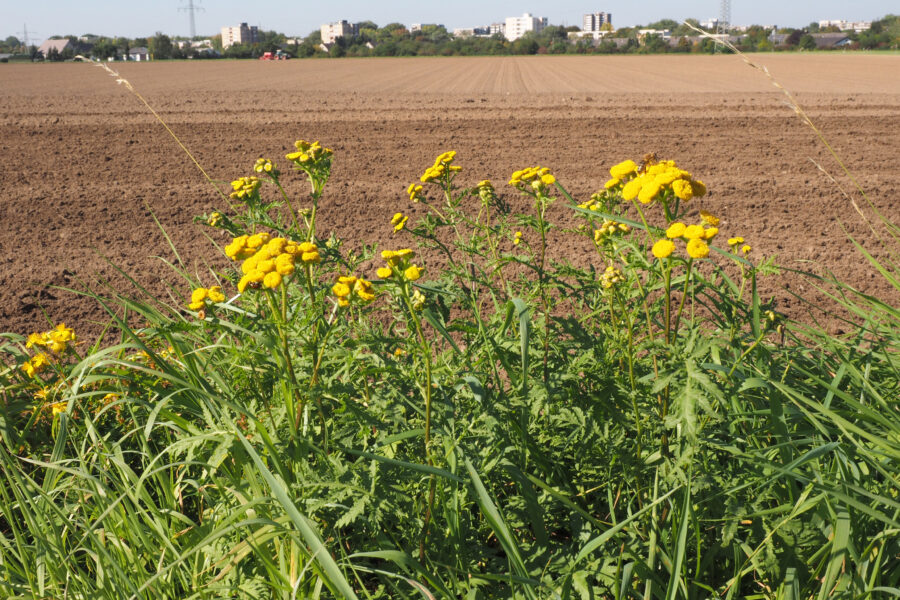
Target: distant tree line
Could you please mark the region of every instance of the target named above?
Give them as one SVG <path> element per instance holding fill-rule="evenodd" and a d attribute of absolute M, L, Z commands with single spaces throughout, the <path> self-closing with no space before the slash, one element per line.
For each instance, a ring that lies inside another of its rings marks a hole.
<path fill-rule="evenodd" d="M 597 41 L 589 38 L 570 38 L 569 33 L 580 31 L 577 27 L 549 26 L 539 33 L 529 32 L 512 43 L 499 34 L 488 37 L 455 37 L 443 27 L 431 25 L 411 33 L 402 23 L 390 23 L 382 27 L 369 20 L 355 24 L 359 35 L 338 39 L 326 49 L 318 29 L 301 39 L 288 39 L 284 34 L 274 31 L 260 31 L 258 42 L 251 44 L 235 44 L 223 50 L 220 35 L 195 40 L 210 39 L 210 48 L 180 48 L 177 43 L 187 38 L 172 38 L 160 32 L 149 38 L 82 36 L 92 41 L 87 43 L 74 36 L 63 36 L 73 41 L 74 48 L 59 52 L 51 51 L 46 60 L 67 60 L 79 52 L 101 60 L 122 59 L 134 48 L 146 47 L 153 60 L 196 58 L 256 58 L 267 52 L 281 51 L 296 58 L 327 57 L 520 55 L 549 54 L 645 54 L 668 53 L 710 53 L 716 51 L 716 42 L 700 36 L 689 26 L 669 18 L 644 25 L 620 29 Z M 772 31 L 758 25 L 752 26 L 735 38 L 735 45 L 743 52 L 808 49 L 816 49 L 813 33 L 837 32 L 836 28 L 820 28 L 816 22 L 803 29 L 778 29 L 777 43 L 773 41 Z M 844 32 L 850 41 L 849 49 L 900 49 L 900 16 L 888 15 L 872 23 L 871 29 L 862 33 Z M 38 59 L 36 46 L 26 48 L 18 38 L 10 36 L 0 42 L 0 52 Z M 669 30 L 670 40 L 657 35 L 641 35 L 640 30 Z M 700 29 L 697 20 L 687 19 L 688 23 Z"/>

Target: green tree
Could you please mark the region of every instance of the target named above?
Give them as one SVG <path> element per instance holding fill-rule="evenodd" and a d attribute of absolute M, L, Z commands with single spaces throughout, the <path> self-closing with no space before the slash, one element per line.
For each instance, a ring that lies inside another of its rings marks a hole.
<path fill-rule="evenodd" d="M 118 50 L 115 43 L 111 40 L 107 38 L 100 38 L 94 45 L 91 51 L 91 55 L 101 60 L 107 60 L 111 58 L 116 58 Z"/>
<path fill-rule="evenodd" d="M 149 40 L 148 51 L 154 60 L 168 59 L 172 57 L 173 49 L 173 45 L 171 39 L 166 35 L 156 31 L 156 35 Z"/>
<path fill-rule="evenodd" d="M 814 38 L 809 34 L 805 34 L 800 37 L 798 44 L 801 49 L 808 50 L 816 50 L 816 43 Z"/>

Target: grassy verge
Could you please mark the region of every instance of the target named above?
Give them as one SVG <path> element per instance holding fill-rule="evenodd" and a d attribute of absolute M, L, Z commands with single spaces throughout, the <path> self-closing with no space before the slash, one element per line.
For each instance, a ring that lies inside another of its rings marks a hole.
<path fill-rule="evenodd" d="M 625 161 L 610 168 L 611 179 L 589 199 L 574 199 L 546 166 L 513 172 L 506 193 L 468 174 L 452 151 L 441 154 L 406 192 L 429 211 L 415 222 L 398 212 L 388 225 L 404 243 L 381 251 L 319 232 L 315 223 L 335 157 L 319 143 L 299 142 L 285 160 L 311 186 L 306 198 L 288 198 L 276 163 L 263 158 L 232 184 L 228 210 L 198 217 L 198 223 L 229 232 L 233 241 L 222 250 L 234 267 L 198 277 L 184 272 L 181 303 L 115 290 L 82 290 L 108 311 L 114 334 L 88 344 L 64 323 L 26 337 L 0 336 L 0 594 L 10 598 L 166 598 L 880 598 L 900 595 L 900 412 L 900 310 L 831 280 L 811 280 L 856 317 L 851 333 L 840 338 L 788 320 L 756 292 L 759 277 L 777 275 L 777 268 L 735 232 L 721 232 L 700 180 L 671 161 Z M 562 202 L 580 218 L 570 243 L 591 245 L 598 258 L 588 269 L 547 260 L 548 206 Z M 446 256 L 447 268 L 432 273 L 415 257 L 423 248 Z M 899 288 L 895 264 L 872 261 Z M 685 208 L 700 203 L 703 221 L 685 222 Z M 523 213 L 509 210 L 511 196 L 527 208 Z"/>

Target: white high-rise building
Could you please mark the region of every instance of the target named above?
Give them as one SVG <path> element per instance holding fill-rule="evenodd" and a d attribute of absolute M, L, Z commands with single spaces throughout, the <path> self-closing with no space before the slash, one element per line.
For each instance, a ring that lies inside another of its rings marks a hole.
<path fill-rule="evenodd" d="M 533 31 L 538 34 L 547 26 L 548 22 L 547 18 L 543 17 L 533 17 L 530 13 L 526 13 L 521 17 L 508 17 L 505 21 L 505 36 L 508 41 L 514 41 L 522 37 L 526 32 Z"/>
<path fill-rule="evenodd" d="M 351 24 L 345 20 L 342 20 L 337 22 L 328 24 L 322 24 L 320 30 L 322 43 L 329 44 L 333 43 L 339 37 L 349 38 L 355 36 L 358 32 L 355 24 Z"/>
<path fill-rule="evenodd" d="M 238 27 L 223 27 L 221 30 L 223 50 L 235 44 L 251 44 L 259 42 L 258 26 L 250 26 L 246 23 L 241 23 Z"/>
<path fill-rule="evenodd" d="M 603 25 L 607 24 L 611 25 L 611 20 L 612 16 L 611 13 L 601 12 L 592 13 L 584 14 L 583 21 L 582 31 L 587 32 L 592 32 L 601 31 Z"/>

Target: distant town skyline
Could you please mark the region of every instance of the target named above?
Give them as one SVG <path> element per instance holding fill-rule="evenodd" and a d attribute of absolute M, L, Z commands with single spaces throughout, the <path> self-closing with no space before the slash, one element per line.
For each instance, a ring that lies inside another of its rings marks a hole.
<path fill-rule="evenodd" d="M 223 26 L 237 25 L 242 22 L 289 35 L 305 36 L 323 24 L 344 19 L 353 22 L 371 20 L 382 26 L 389 23 L 441 23 L 449 29 L 486 25 L 528 12 L 536 16 L 547 17 L 550 24 L 581 26 L 583 14 L 602 11 L 612 13 L 614 27 L 619 28 L 667 19 L 682 20 L 686 18 L 708 19 L 718 17 L 720 0 L 683 0 L 676 2 L 657 0 L 630 1 L 563 0 L 539 2 L 532 0 L 457 0 L 452 3 L 426 3 L 416 0 L 387 0 L 377 3 L 366 0 L 340 0 L 326 4 L 291 0 L 272 0 L 256 6 L 244 0 L 194 0 L 197 35 L 212 36 L 218 34 Z M 30 43 L 37 43 L 53 35 L 74 35 L 93 34 L 105 36 L 148 37 L 159 31 L 171 36 L 189 36 L 188 0 L 158 0 L 152 3 L 126 4 L 118 0 L 37 0 L 30 3 L 12 3 L 1 11 L 3 26 L 0 37 L 15 36 L 21 40 L 26 26 Z M 791 3 L 780 0 L 732 0 L 732 23 L 739 25 L 755 24 L 799 27 L 824 19 L 873 20 L 900 11 L 896 0 L 866 0 L 850 3 L 845 0 L 797 0 Z"/>

